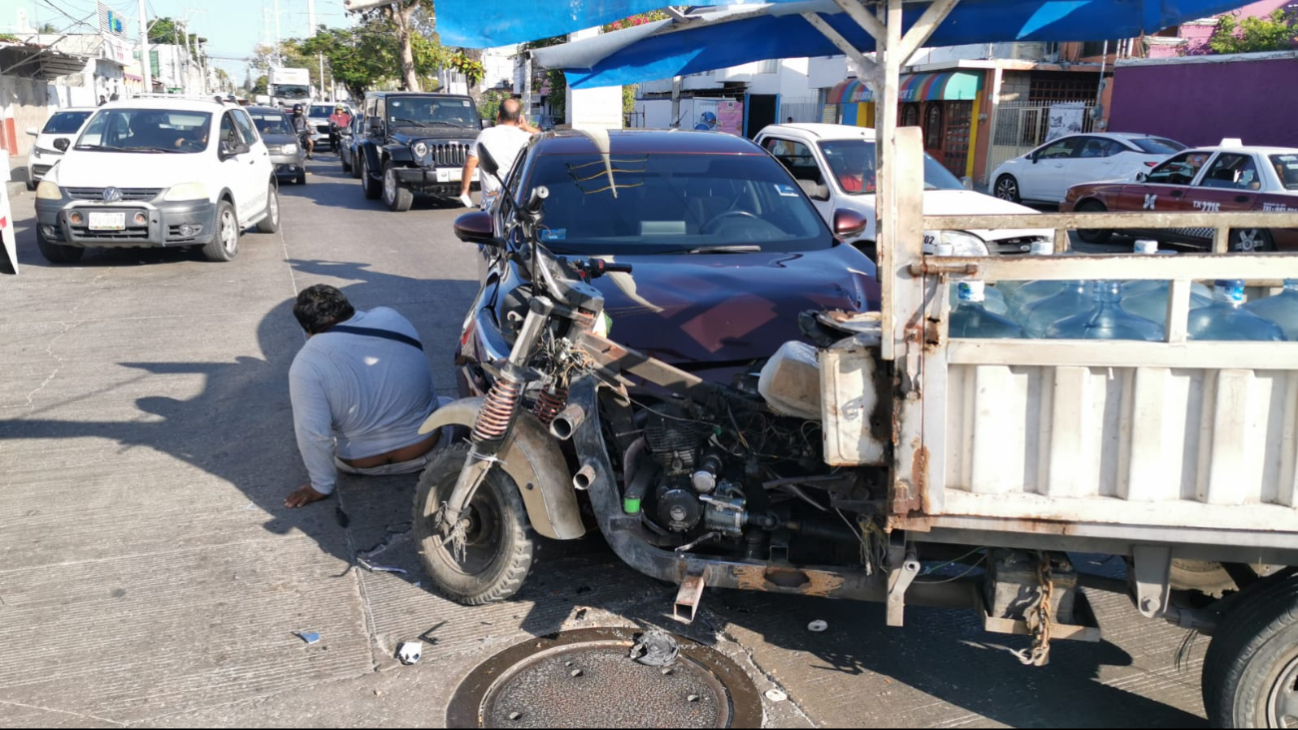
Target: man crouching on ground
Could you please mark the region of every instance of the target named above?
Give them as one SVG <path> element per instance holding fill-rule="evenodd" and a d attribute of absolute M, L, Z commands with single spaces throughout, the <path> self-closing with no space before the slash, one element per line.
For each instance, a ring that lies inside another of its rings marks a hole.
<path fill-rule="evenodd" d="M 421 472 L 440 434 L 418 435 L 418 429 L 436 408 L 437 400 L 430 368 L 414 326 L 396 311 L 383 307 L 356 312 L 343 293 L 330 285 L 315 285 L 299 293 L 293 312 L 309 339 L 295 358 L 288 375 L 297 441 L 312 482 L 292 492 L 284 504 L 295 509 L 326 498 L 334 492 L 338 470 L 353 474 L 384 475 Z"/>

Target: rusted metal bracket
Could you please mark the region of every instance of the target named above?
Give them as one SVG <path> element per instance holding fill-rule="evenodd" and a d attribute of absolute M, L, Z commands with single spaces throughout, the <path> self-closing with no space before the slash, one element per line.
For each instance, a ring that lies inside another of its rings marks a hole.
<path fill-rule="evenodd" d="M 1164 615 L 1169 607 L 1170 593 L 1171 548 L 1166 546 L 1136 546 L 1133 550 L 1133 559 L 1132 580 L 1135 590 L 1136 606 L 1145 618 L 1156 618 Z"/>
<path fill-rule="evenodd" d="M 916 277 L 928 275 L 948 275 L 952 274 L 973 276 L 978 274 L 980 269 L 977 263 L 954 261 L 947 261 L 926 257 L 920 261 L 912 263 L 909 268 L 911 275 Z"/>
<path fill-rule="evenodd" d="M 674 603 L 673 616 L 676 620 L 689 625 L 694 621 L 705 585 L 704 576 L 700 574 L 692 574 L 685 577 L 681 584 Z M 688 608 L 688 616 L 682 615 L 682 608 Z"/>
<path fill-rule="evenodd" d="M 889 563 L 888 586 L 886 603 L 887 615 L 887 626 L 892 627 L 902 627 L 904 623 L 905 594 L 920 572 L 921 564 L 914 549 L 904 543 L 904 537 L 899 533 L 893 533 L 889 550 Z"/>

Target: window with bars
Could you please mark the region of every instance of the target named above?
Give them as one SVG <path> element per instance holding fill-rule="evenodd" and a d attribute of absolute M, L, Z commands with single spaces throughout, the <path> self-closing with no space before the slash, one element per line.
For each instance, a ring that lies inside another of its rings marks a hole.
<path fill-rule="evenodd" d="M 1030 80 L 1029 101 L 1038 102 L 1089 101 L 1096 97 L 1098 92 L 1098 79 L 1096 75 L 1086 74 L 1061 73 L 1059 74 L 1034 74 Z"/>

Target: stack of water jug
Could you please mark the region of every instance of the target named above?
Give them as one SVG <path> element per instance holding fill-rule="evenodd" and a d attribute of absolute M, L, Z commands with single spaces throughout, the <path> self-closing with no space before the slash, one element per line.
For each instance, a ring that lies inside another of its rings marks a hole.
<path fill-rule="evenodd" d="M 1005 281 L 990 287 L 980 280 L 963 280 L 953 285 L 949 330 L 951 338 L 1025 338 L 1163 341 L 1166 322 L 1170 281 Z M 1286 280 L 1283 292 L 1246 302 L 1244 282 L 1219 279 L 1211 289 L 1198 283 L 1192 285 L 1188 330 L 1190 340 L 1298 341 L 1298 280 Z M 1135 253 L 1158 254 L 1156 241 L 1136 241 Z M 1053 252 L 1050 242 L 1033 246 L 1033 255 L 1047 255 Z M 946 252 L 940 245 L 934 253 L 941 256 Z"/>

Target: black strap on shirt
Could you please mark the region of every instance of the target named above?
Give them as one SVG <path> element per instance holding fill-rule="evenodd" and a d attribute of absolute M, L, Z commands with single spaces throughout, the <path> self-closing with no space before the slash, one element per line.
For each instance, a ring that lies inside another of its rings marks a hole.
<path fill-rule="evenodd" d="M 330 328 L 325 332 L 336 332 L 381 338 L 410 345 L 422 351 L 423 347 L 419 340 L 400 333 L 379 329 L 341 325 L 337 325 Z"/>

